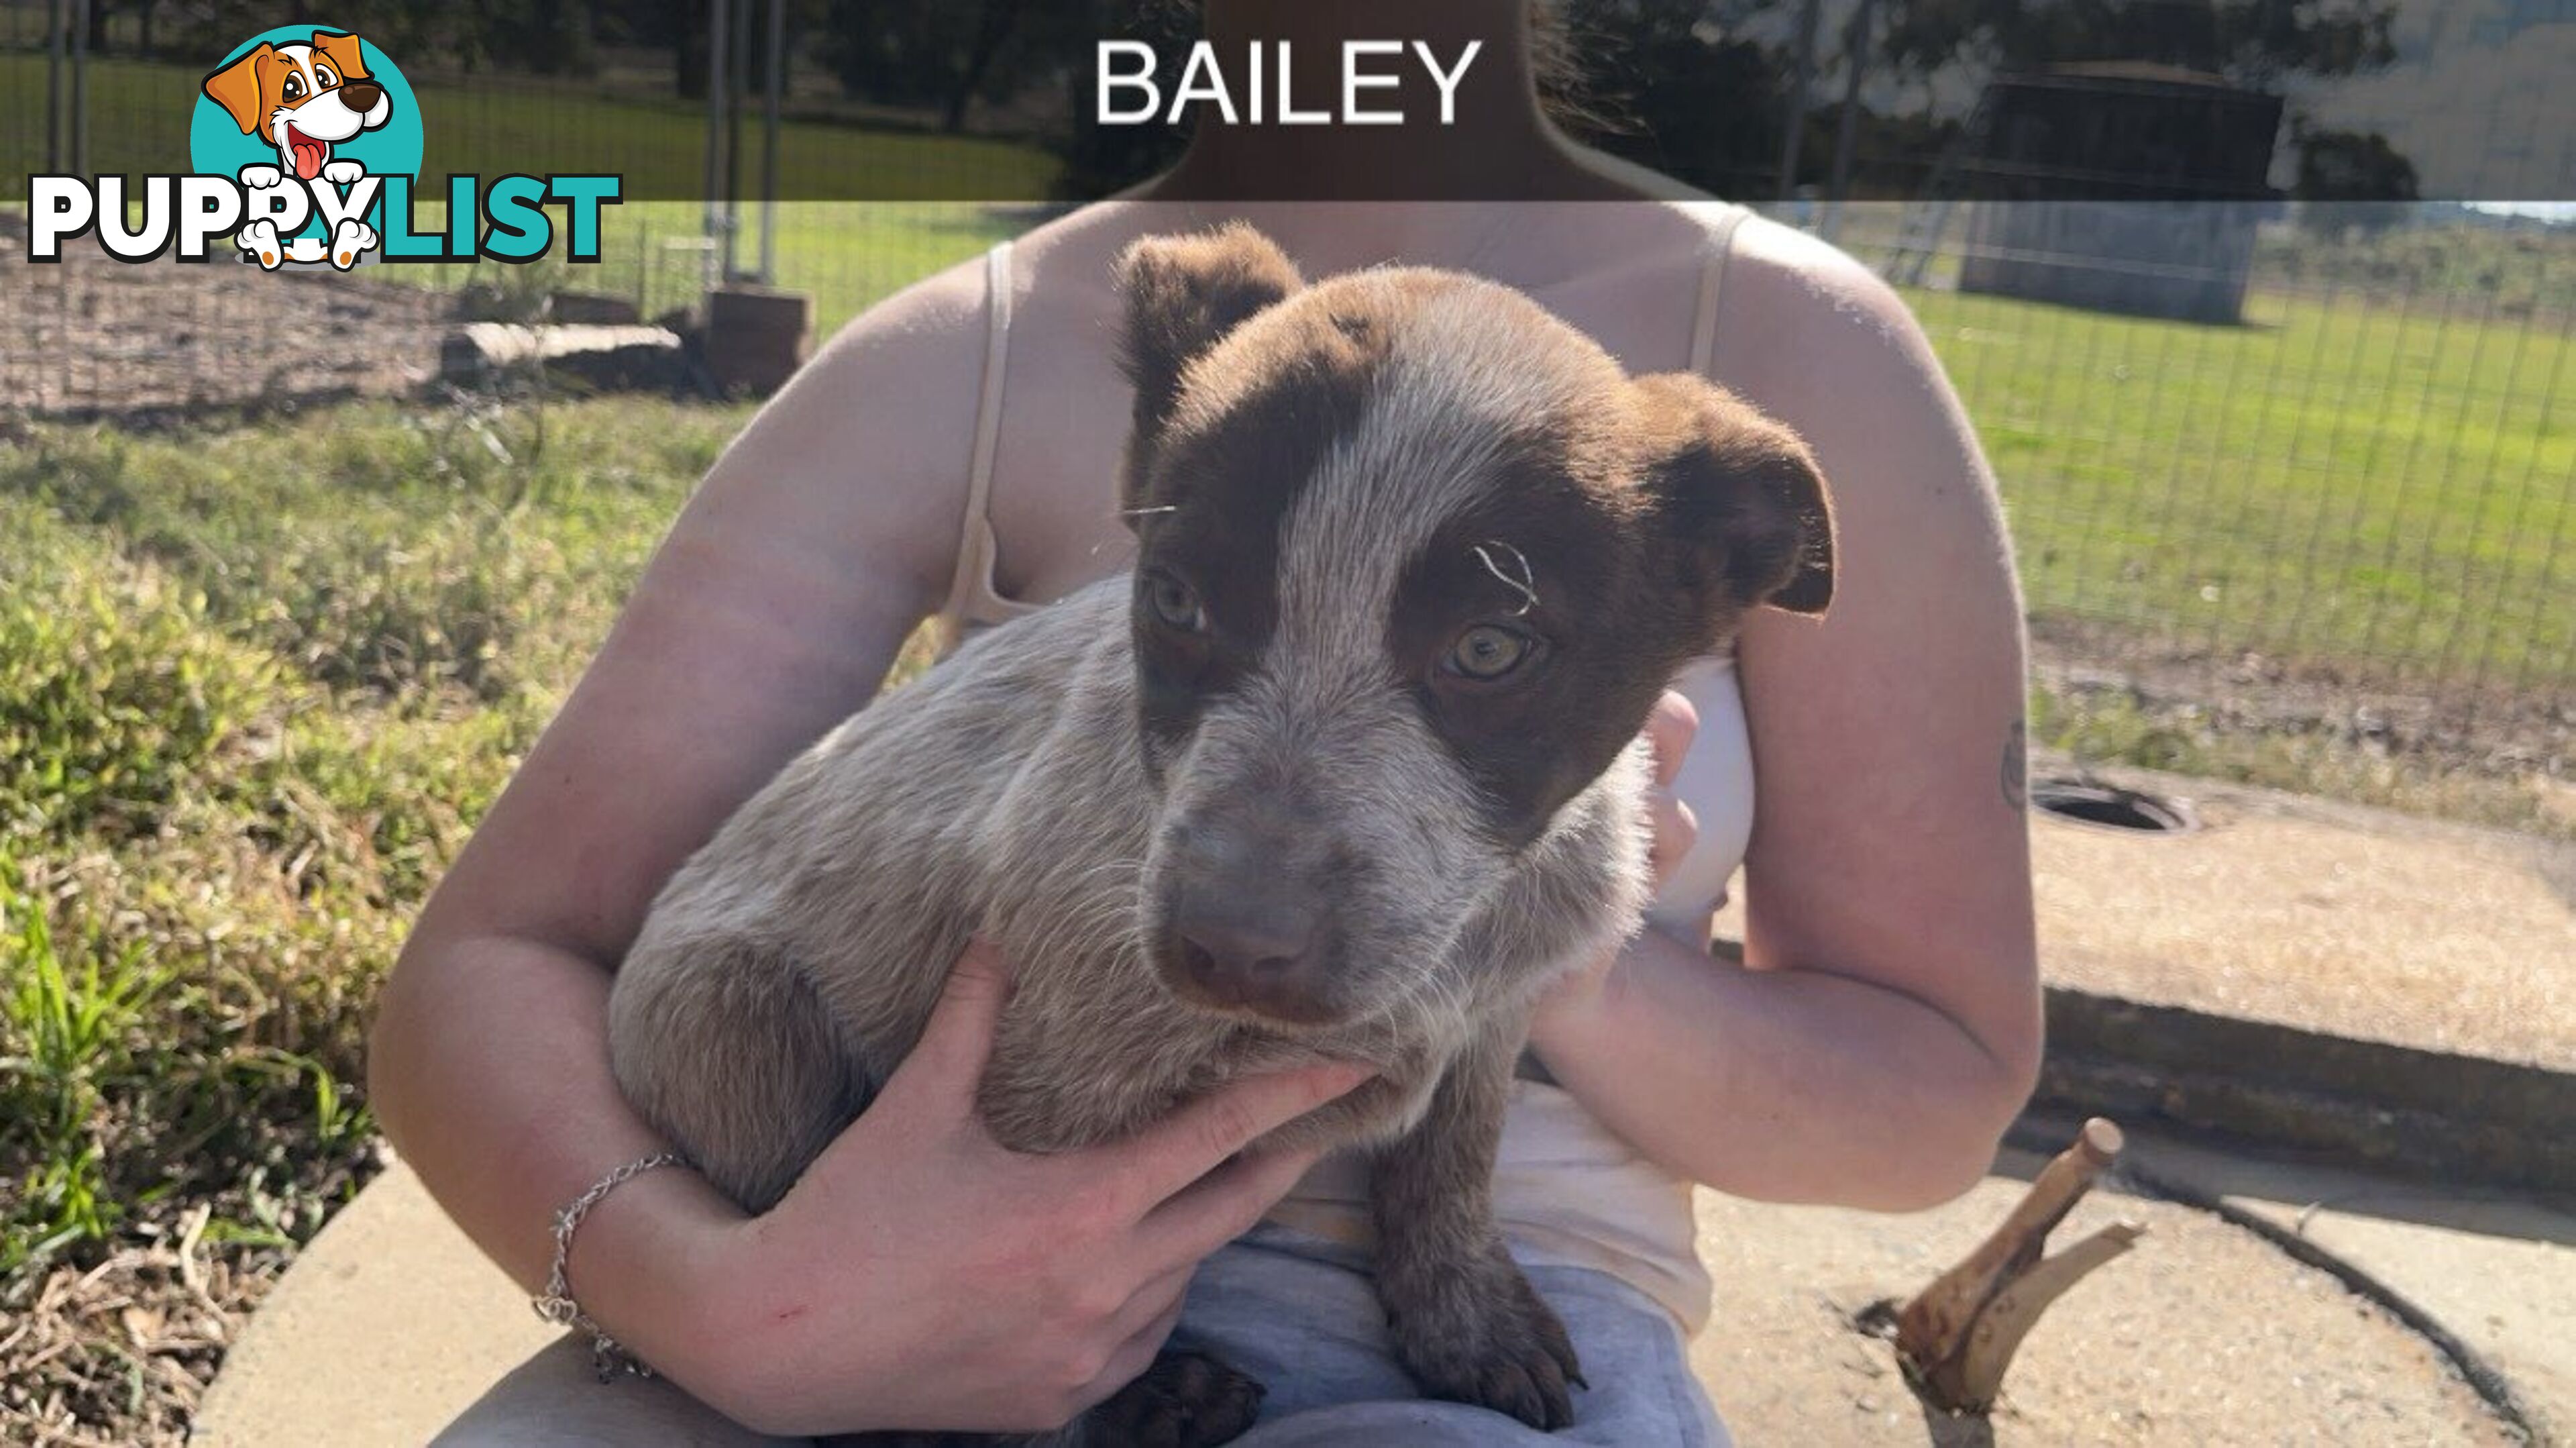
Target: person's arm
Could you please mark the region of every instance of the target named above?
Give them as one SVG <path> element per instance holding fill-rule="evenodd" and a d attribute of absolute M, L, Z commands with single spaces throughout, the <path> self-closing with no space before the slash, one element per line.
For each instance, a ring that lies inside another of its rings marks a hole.
<path fill-rule="evenodd" d="M 2041 1037 L 2027 833 L 2018 772 L 2025 701 L 2021 609 L 1996 493 L 1971 431 L 1923 337 L 1895 295 L 1840 254 L 1777 227 L 1748 225 L 1731 275 L 1719 336 L 1761 341 L 1717 368 L 1749 398 L 1805 435 L 1834 491 L 1838 522 L 1836 596 L 1823 622 L 1759 611 L 1747 620 L 1738 653 L 1757 774 L 1755 825 L 1745 864 L 1746 965 L 1735 965 L 1648 930 L 1609 969 L 1570 983 L 1545 1004 L 1534 1037 L 1549 1071 L 1609 1125 L 1677 1173 L 1741 1196 L 1907 1210 L 1945 1201 L 1977 1180 L 2035 1079 Z"/>
<path fill-rule="evenodd" d="M 382 996 L 370 1063 L 371 1103 L 398 1151 L 471 1238 L 523 1286 L 542 1283 L 551 1259 L 551 1216 L 612 1168 L 665 1147 L 620 1095 L 608 1065 L 605 1005 L 613 973 L 665 878 L 789 757 L 870 698 L 913 625 L 936 604 L 955 556 L 982 339 L 980 268 L 964 268 L 917 289 L 852 326 L 770 403 L 714 467 L 645 572 L 610 638 L 427 904 Z M 1030 1429 L 1049 1427 L 1142 1369 L 1176 1309 L 1188 1263 L 1244 1227 L 1293 1182 L 1295 1162 L 1253 1159 L 1180 1190 L 1266 1128 L 1348 1085 L 1327 1071 L 1262 1081 L 1141 1144 L 1038 1161 L 998 1152 L 971 1119 L 972 1072 L 924 1070 L 868 1113 L 770 1214 L 751 1222 L 690 1171 L 651 1171 L 611 1193 L 582 1226 L 569 1268 L 574 1293 L 593 1318 L 686 1389 L 752 1426 L 791 1433 L 876 1427 Z M 977 1057 L 997 993 L 970 967 L 949 1054 Z"/>
<path fill-rule="evenodd" d="M 522 1283 L 542 1282 L 550 1245 L 541 1224 L 606 1168 L 654 1149 L 656 1140 L 626 1106 L 606 1071 L 604 1002 L 610 978 L 662 881 L 794 752 L 866 701 L 936 592 L 931 563 L 957 525 L 964 492 L 917 485 L 943 447 L 963 458 L 967 426 L 950 391 L 974 375 L 975 288 L 945 277 L 844 333 L 753 420 L 700 485 L 645 571 L 608 640 L 428 901 L 387 985 L 371 1045 L 371 1102 L 397 1148 L 471 1237 Z M 686 1192 L 669 1179 L 619 1191 L 625 1202 Z"/>

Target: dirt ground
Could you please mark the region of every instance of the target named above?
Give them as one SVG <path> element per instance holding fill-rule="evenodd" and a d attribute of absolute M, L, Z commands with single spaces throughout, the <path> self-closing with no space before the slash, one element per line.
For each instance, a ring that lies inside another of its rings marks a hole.
<path fill-rule="evenodd" d="M 450 299 L 442 290 L 320 270 L 266 274 L 225 250 L 205 263 L 115 261 L 94 245 L 67 246 L 57 264 L 0 264 L 0 412 L 75 419 L 114 417 L 146 420 L 228 409 L 261 409 L 412 391 L 435 375 Z M 25 255 L 24 213 L 0 211 L 0 252 Z M 300 318 L 302 325 L 277 326 L 281 308 Z"/>
<path fill-rule="evenodd" d="M 2161 641 L 2117 625 L 2078 618 L 2044 617 L 2030 624 L 2033 679 L 2064 696 L 2112 696 L 2154 721 L 2220 734 L 2324 738 L 2380 760 L 2405 760 L 2408 767 L 2507 778 L 2549 778 L 2576 787 L 2576 694 L 2539 684 L 2517 690 L 2505 683 L 2452 679 L 2433 683 L 2357 672 L 2348 665 L 2300 664 L 2258 654 L 2217 655 L 2205 648 Z"/>

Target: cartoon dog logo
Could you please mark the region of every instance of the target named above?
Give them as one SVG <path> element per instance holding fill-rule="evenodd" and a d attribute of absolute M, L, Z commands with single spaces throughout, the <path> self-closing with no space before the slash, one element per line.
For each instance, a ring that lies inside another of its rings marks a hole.
<path fill-rule="evenodd" d="M 238 179 L 255 193 L 276 189 L 290 175 L 305 183 L 319 178 L 336 185 L 351 185 L 366 173 L 355 160 L 333 160 L 333 146 L 386 124 L 393 104 L 383 85 L 367 76 L 359 36 L 316 30 L 307 44 L 261 44 L 203 80 L 203 93 L 228 113 L 244 135 L 258 135 L 277 150 L 279 166 L 243 166 Z M 316 238 L 279 239 L 275 225 L 263 220 L 243 225 L 235 240 L 242 251 L 272 271 L 284 261 L 317 262 L 326 257 L 343 270 L 378 244 L 374 230 L 361 220 L 349 219 L 338 222 L 327 244 Z"/>

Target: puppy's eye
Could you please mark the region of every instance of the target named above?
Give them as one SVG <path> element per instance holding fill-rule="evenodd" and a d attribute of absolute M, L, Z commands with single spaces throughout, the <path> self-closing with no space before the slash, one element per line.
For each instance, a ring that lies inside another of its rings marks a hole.
<path fill-rule="evenodd" d="M 306 93 L 306 88 L 300 76 L 289 75 L 281 85 L 281 99 L 291 102 L 302 99 Z"/>
<path fill-rule="evenodd" d="M 316 84 L 324 89 L 339 85 L 339 78 L 331 68 L 325 65 L 318 64 L 314 67 Z"/>
<path fill-rule="evenodd" d="M 1144 580 L 1147 605 L 1155 617 L 1164 625 L 1180 632 L 1199 632 L 1206 626 L 1205 611 L 1195 593 L 1185 584 L 1167 574 L 1152 574 Z"/>
<path fill-rule="evenodd" d="M 1453 645 L 1443 663 L 1452 672 L 1477 681 L 1498 679 L 1517 669 L 1531 655 L 1534 641 L 1527 635 L 1499 625 L 1485 624 L 1467 629 Z"/>

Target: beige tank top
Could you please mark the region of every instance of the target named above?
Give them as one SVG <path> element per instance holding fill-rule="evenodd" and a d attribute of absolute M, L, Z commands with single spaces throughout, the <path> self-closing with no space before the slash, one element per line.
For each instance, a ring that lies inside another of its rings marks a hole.
<path fill-rule="evenodd" d="M 1638 1289 L 1670 1311 L 1687 1331 L 1696 1331 L 1709 1315 L 1711 1282 L 1697 1255 L 1690 1185 L 1655 1164 L 1594 1118 L 1571 1094 L 1542 1080 L 1518 1080 L 1498 1153 L 1494 1194 L 1497 1213 L 1514 1253 L 1525 1261 L 1602 1270 Z M 1749 735 L 1731 656 L 1710 656 L 1687 665 L 1673 685 L 1696 705 L 1702 722 L 1675 784 L 1676 795 L 1692 807 L 1700 829 L 1694 846 L 1668 877 L 1651 917 L 1677 929 L 1716 910 L 1750 840 L 1754 803 Z M 987 345 L 970 466 L 970 488 L 956 568 L 938 624 L 951 647 L 969 631 L 1032 612 L 1046 601 L 1006 599 L 995 586 L 998 544 L 988 511 L 999 430 L 1015 280 L 1008 240 L 987 253 Z M 1364 1177 L 1357 1159 L 1346 1155 L 1321 1162 L 1272 1213 L 1272 1220 L 1336 1240 L 1364 1246 L 1369 1236 Z M 1706 207 L 1708 236 L 1698 278 L 1689 366 L 1706 377 L 1712 361 L 1719 298 L 1736 229 L 1749 213 L 1739 206 Z"/>

